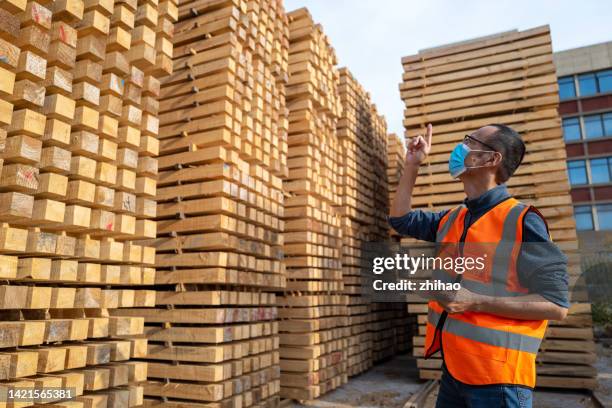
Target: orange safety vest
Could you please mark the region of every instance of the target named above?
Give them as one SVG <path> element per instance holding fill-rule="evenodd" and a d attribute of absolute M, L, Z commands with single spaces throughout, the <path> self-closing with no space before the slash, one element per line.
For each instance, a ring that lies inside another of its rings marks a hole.
<path fill-rule="evenodd" d="M 467 312 L 448 315 L 436 301 L 430 301 L 429 306 L 425 345 L 425 359 L 440 350 L 448 372 L 457 380 L 472 385 L 511 384 L 534 388 L 536 379 L 535 364 L 536 355 L 546 330 L 547 320 L 524 320 L 512 319 L 481 312 Z M 438 271 L 437 275 L 443 276 L 447 283 L 460 281 L 463 287 L 477 293 L 499 296 L 515 296 L 527 294 L 527 289 L 521 286 L 517 274 L 516 265 L 522 241 L 524 216 L 530 208 L 537 211 L 513 198 L 509 198 L 498 204 L 470 225 L 464 236 L 464 223 L 467 210 L 463 204 L 444 215 L 439 224 L 436 240 L 442 249 L 437 256 L 448 256 L 450 252 L 457 256 L 484 256 L 485 268 L 475 272 L 467 269 L 460 277 L 452 271 Z"/>

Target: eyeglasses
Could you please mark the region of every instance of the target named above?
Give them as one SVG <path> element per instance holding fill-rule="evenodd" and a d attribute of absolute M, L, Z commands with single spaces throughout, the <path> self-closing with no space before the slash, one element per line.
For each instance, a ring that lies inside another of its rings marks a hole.
<path fill-rule="evenodd" d="M 473 141 L 474 141 L 490 149 L 494 152 L 497 152 L 497 150 L 491 146 L 486 143 L 479 140 L 470 135 L 465 135 L 463 142 L 464 144 L 469 145 L 470 143 L 468 142 Z"/>

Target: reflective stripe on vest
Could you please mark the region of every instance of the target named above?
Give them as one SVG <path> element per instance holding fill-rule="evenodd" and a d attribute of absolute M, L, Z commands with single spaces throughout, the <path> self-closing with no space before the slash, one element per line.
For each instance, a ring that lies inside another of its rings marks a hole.
<path fill-rule="evenodd" d="M 501 240 L 496 247 L 493 261 L 491 282 L 485 283 L 469 280 L 463 280 L 463 286 L 468 290 L 482 295 L 506 297 L 511 296 L 520 296 L 525 294 L 520 292 L 512 292 L 507 290 L 508 274 L 512 259 L 512 250 L 515 244 L 517 233 L 516 225 L 520 215 L 527 205 L 520 203 L 512 208 L 504 221 Z"/>
<path fill-rule="evenodd" d="M 445 237 L 450 229 L 450 228 L 457 218 L 462 209 L 466 207 L 463 203 L 456 208 L 457 209 L 452 210 L 448 216 L 446 221 L 439 231 L 437 232 L 436 237 L 436 242 L 441 243 Z"/>
<path fill-rule="evenodd" d="M 463 321 L 454 319 L 451 314 L 446 320 L 442 330 L 465 338 L 489 345 L 536 354 L 541 344 L 541 339 L 526 335 L 474 325 Z M 436 328 L 441 315 L 430 308 L 428 312 L 428 321 Z"/>

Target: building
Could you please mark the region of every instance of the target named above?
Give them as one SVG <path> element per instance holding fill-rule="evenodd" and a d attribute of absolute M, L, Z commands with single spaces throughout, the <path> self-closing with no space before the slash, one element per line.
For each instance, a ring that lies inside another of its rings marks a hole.
<path fill-rule="evenodd" d="M 594 234 L 598 236 L 612 236 L 612 234 L 602 234 L 597 231 L 612 231 L 612 41 L 558 52 L 553 55 L 558 79 L 560 102 L 559 112 L 562 118 L 563 133 L 566 145 L 568 170 L 577 229 L 583 242 Z"/>

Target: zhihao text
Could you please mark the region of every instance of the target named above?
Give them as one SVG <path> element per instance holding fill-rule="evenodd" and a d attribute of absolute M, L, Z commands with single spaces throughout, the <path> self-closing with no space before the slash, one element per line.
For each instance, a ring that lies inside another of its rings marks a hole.
<path fill-rule="evenodd" d="M 385 282 L 381 280 L 375 280 L 373 283 L 374 290 L 379 291 L 421 291 L 425 292 L 442 291 L 456 291 L 461 288 L 461 284 L 457 282 L 453 283 L 448 283 L 437 280 L 429 280 L 416 282 L 411 280 L 401 280 L 397 282 Z"/>

